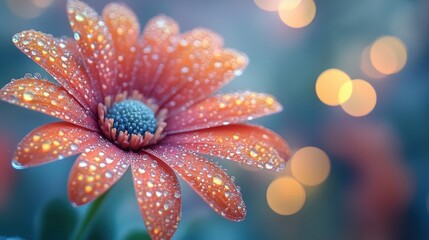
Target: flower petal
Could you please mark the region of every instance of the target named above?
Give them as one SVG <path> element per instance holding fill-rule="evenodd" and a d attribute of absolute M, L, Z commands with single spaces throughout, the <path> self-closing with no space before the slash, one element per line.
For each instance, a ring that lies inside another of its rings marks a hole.
<path fill-rule="evenodd" d="M 174 234 L 177 228 L 180 219 L 181 211 L 181 195 L 179 183 L 172 169 L 168 167 L 165 163 L 147 154 L 135 155 L 131 161 L 132 171 L 134 181 L 134 185 L 137 199 L 147 230 L 153 239 L 170 239 Z"/>
<path fill-rule="evenodd" d="M 101 91 L 106 96 L 115 93 L 120 89 L 116 84 L 116 66 L 117 68 L 116 53 L 113 44 L 112 37 L 105 23 L 95 10 L 90 7 L 86 4 L 77 0 L 69 0 L 67 4 L 67 10 L 70 24 L 74 33 L 74 37 L 78 44 L 80 53 L 85 61 L 84 63 L 89 74 L 98 84 L 98 91 Z"/>
<path fill-rule="evenodd" d="M 172 116 L 167 121 L 166 133 L 170 133 L 184 132 L 192 130 L 203 129 L 215 126 L 227 125 L 233 123 L 237 123 L 278 112 L 282 109 L 281 105 L 271 96 L 266 94 L 250 92 L 244 92 L 242 93 L 236 93 L 213 96 L 199 103 L 194 105 L 186 110 Z"/>
<path fill-rule="evenodd" d="M 159 104 L 162 104 L 172 97 L 188 85 L 193 85 L 207 77 L 201 73 L 205 71 L 213 55 L 213 52 L 222 47 L 222 38 L 216 34 L 206 29 L 194 29 L 193 31 L 187 32 L 176 38 L 170 43 L 171 54 L 163 72 L 160 77 L 156 86 L 151 93 L 150 96 L 158 100 Z"/>
<path fill-rule="evenodd" d="M 140 41 L 140 45 L 136 65 L 136 69 L 137 75 L 135 85 L 140 90 L 143 95 L 148 96 L 151 91 L 158 83 L 160 76 L 163 72 L 170 57 L 169 45 L 172 40 L 179 32 L 179 26 L 174 20 L 166 16 L 161 15 L 155 17 L 150 20 L 145 27 Z"/>
<path fill-rule="evenodd" d="M 241 75 L 243 69 L 247 66 L 248 60 L 246 55 L 230 49 L 224 49 L 220 50 L 217 50 L 212 53 L 212 57 L 205 61 L 207 61 L 199 70 L 192 73 L 192 81 L 186 81 L 185 83 L 172 98 L 170 98 L 164 107 L 168 108 L 171 114 L 172 113 L 185 110 L 190 106 L 208 97 L 225 85 L 235 77 Z"/>
<path fill-rule="evenodd" d="M 99 134 L 85 129 L 69 123 L 61 122 L 56 122 L 45 125 L 34 130 L 22 139 L 18 146 L 13 158 L 13 163 L 16 168 L 20 168 L 34 166 L 47 163 L 57 159 L 60 159 L 80 153 L 98 142 Z"/>
<path fill-rule="evenodd" d="M 70 173 L 68 185 L 68 194 L 71 202 L 77 205 L 82 205 L 91 201 L 100 196 L 119 180 L 128 168 L 130 163 L 125 155 L 129 153 L 124 152 L 111 143 L 101 139 L 93 149 L 89 149 L 80 155 L 75 162 Z"/>
<path fill-rule="evenodd" d="M 289 149 L 286 142 L 279 136 L 275 133 L 267 129 L 258 126 L 246 125 L 229 125 L 202 130 L 172 135 L 164 139 L 162 143 L 169 143 L 181 146 L 188 150 L 213 156 L 219 157 L 255 167 L 263 169 L 279 171 L 283 170 L 285 166 L 285 162 L 289 156 Z"/>
<path fill-rule="evenodd" d="M 117 54 L 118 84 L 125 90 L 130 90 L 129 82 L 133 77 L 132 75 L 137 51 L 140 32 L 140 27 L 139 22 L 133 11 L 125 5 L 118 3 L 110 3 L 103 9 L 103 17 L 112 36 L 114 46 Z"/>
<path fill-rule="evenodd" d="M 230 220 L 239 221 L 244 219 L 246 212 L 244 203 L 241 194 L 229 176 L 219 167 L 217 165 L 198 155 L 188 151 L 182 148 L 178 148 L 165 145 L 159 145 L 151 149 L 147 149 L 146 151 L 151 154 L 162 160 L 180 175 L 217 213 Z"/>
<path fill-rule="evenodd" d="M 0 99 L 16 105 L 38 111 L 77 125 L 96 131 L 98 131 L 98 126 L 94 119 L 90 116 L 89 111 L 84 110 L 82 106 L 69 94 L 65 90 L 64 88 L 60 86 L 45 80 L 37 79 L 25 78 L 10 82 L 0 90 Z"/>
<path fill-rule="evenodd" d="M 66 39 L 58 39 L 46 34 L 32 30 L 28 30 L 17 34 L 13 37 L 13 41 L 20 50 L 37 63 L 50 74 L 83 106 L 87 109 L 91 109 L 96 114 L 97 101 L 90 80 L 80 59 L 74 54 Z"/>

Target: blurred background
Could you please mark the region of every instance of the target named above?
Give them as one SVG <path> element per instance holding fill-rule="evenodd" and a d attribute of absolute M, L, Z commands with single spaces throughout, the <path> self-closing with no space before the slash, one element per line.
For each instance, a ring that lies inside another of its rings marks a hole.
<path fill-rule="evenodd" d="M 236 179 L 236 184 L 240 186 L 248 211 L 246 219 L 239 223 L 227 221 L 215 213 L 182 181 L 183 215 L 174 239 L 429 239 L 429 93 L 429 0 L 368 0 L 354 1 L 332 0 L 212 0 L 206 1 L 124 0 L 137 14 L 142 25 L 154 16 L 163 13 L 175 19 L 184 31 L 197 27 L 210 28 L 224 37 L 226 47 L 238 49 L 249 56 L 250 62 L 245 72 L 221 91 L 253 90 L 273 94 L 284 106 L 284 112 L 255 121 L 277 132 L 287 140 L 291 147 L 293 154 L 284 173 L 274 173 L 245 168 L 226 161 L 220 161 Z M 10 164 L 12 153 L 19 140 L 36 127 L 56 119 L 0 101 L 0 236 L 13 236 L 25 239 L 49 238 L 49 232 L 71 231 L 88 206 L 73 209 L 67 201 L 67 177 L 75 157 L 69 158 L 36 168 L 15 171 Z M 16 48 L 11 41 L 12 35 L 23 30 L 34 29 L 57 36 L 72 35 L 67 18 L 64 0 L 2 0 L 0 4 L 0 83 L 2 87 L 12 79 L 22 77 L 27 73 L 38 73 L 47 78 L 52 78 Z M 90 234 L 92 239 L 123 239 L 137 236 L 144 228 L 134 194 L 129 172 L 114 188 Z M 86 0 L 99 12 L 110 0 Z"/>

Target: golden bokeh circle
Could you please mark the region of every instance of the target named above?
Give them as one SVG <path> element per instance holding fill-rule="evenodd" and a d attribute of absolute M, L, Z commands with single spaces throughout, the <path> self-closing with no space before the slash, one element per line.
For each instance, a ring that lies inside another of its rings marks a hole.
<path fill-rule="evenodd" d="M 310 24 L 313 20 L 316 14 L 316 6 L 313 0 L 283 0 L 280 4 L 278 9 L 278 13 L 282 22 L 290 27 L 295 28 L 302 28 Z"/>
<path fill-rule="evenodd" d="M 329 175 L 331 167 L 329 158 L 327 154 L 322 150 L 318 148 L 314 147 L 305 147 L 298 150 L 293 156 L 290 161 L 291 163 L 291 171 L 293 176 L 304 185 L 313 186 L 317 185 L 321 183 L 326 180 Z"/>
<path fill-rule="evenodd" d="M 324 103 L 330 106 L 336 106 L 341 104 L 347 101 L 350 97 L 352 93 L 353 87 L 352 89 L 351 79 L 346 73 L 338 69 L 328 69 L 320 74 L 316 82 L 316 93 L 319 99 Z"/>
<path fill-rule="evenodd" d="M 254 0 L 255 4 L 261 9 L 267 11 L 273 11 L 273 12 L 278 10 L 279 6 L 279 5 L 282 0 Z"/>
<path fill-rule="evenodd" d="M 405 66 L 407 59 L 407 51 L 405 45 L 399 38 L 392 36 L 385 36 L 376 40 L 372 45 L 370 51 L 370 59 L 373 66 L 376 70 L 383 74 L 390 75 L 398 72 Z"/>
<path fill-rule="evenodd" d="M 377 100 L 377 95 L 375 90 L 371 84 L 364 80 L 358 79 L 352 80 L 353 88 L 352 94 L 349 99 L 345 102 L 341 104 L 342 109 L 351 116 L 360 117 L 364 116 L 368 114 L 375 108 Z M 344 89 L 340 89 L 341 92 Z"/>
<path fill-rule="evenodd" d="M 290 177 L 280 177 L 271 182 L 267 190 L 267 194 L 266 195 L 268 204 L 272 210 L 278 214 L 283 215 L 291 215 L 297 213 L 303 206 L 305 202 L 306 196 L 305 190 L 301 184 L 296 180 Z"/>

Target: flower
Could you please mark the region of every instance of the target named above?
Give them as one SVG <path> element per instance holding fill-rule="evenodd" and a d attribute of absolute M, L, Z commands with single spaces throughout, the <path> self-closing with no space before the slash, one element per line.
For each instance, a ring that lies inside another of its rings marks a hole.
<path fill-rule="evenodd" d="M 230 220 L 239 221 L 245 217 L 246 212 L 240 191 L 229 176 L 216 164 L 208 160 L 206 156 L 218 157 L 259 168 L 278 171 L 284 168 L 289 152 L 286 142 L 274 132 L 259 126 L 247 124 L 241 122 L 281 111 L 281 106 L 273 97 L 266 94 L 250 92 L 211 95 L 241 72 L 248 62 L 245 55 L 230 49 L 224 49 L 221 37 L 206 29 L 196 29 L 180 34 L 178 26 L 171 18 L 161 15 L 150 20 L 140 37 L 140 28 L 137 18 L 131 9 L 121 4 L 111 3 L 105 7 L 101 16 L 84 3 L 76 0 L 68 0 L 67 11 L 75 39 L 57 38 L 32 30 L 17 33 L 12 39 L 16 46 L 54 77 L 59 84 L 30 77 L 12 81 L 0 90 L 0 98 L 5 101 L 50 115 L 65 121 L 47 124 L 31 132 L 19 144 L 15 153 L 13 163 L 16 168 L 35 166 L 73 155 L 79 155 L 72 168 L 68 184 L 68 194 L 71 202 L 80 205 L 90 202 L 105 192 L 131 167 L 137 200 L 148 231 L 153 239 L 171 238 L 177 227 L 181 212 L 181 191 L 175 173 L 181 177 L 218 213 Z"/>

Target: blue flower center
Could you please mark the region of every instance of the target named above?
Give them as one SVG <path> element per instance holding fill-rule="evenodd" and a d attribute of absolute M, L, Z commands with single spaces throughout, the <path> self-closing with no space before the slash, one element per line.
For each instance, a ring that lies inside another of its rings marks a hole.
<path fill-rule="evenodd" d="M 156 118 L 154 113 L 148 106 L 141 102 L 137 100 L 124 100 L 115 104 L 110 108 L 106 117 L 114 120 L 113 124 L 113 128 L 117 129 L 117 135 L 120 131 L 124 132 L 127 131 L 129 135 L 134 134 L 140 134 L 144 136 L 145 132 L 155 133 L 157 127 L 157 123 Z"/>

